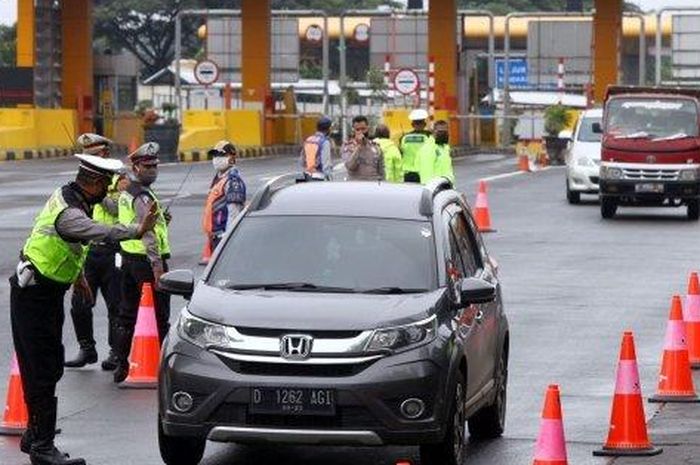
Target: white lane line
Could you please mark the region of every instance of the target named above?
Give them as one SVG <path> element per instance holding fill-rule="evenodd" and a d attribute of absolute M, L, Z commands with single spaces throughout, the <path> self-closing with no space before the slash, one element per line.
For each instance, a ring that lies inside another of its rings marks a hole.
<path fill-rule="evenodd" d="M 543 171 L 547 171 L 551 169 L 564 168 L 566 166 L 549 166 L 529 172 L 521 171 L 510 172 L 482 178 L 479 180 L 486 181 L 490 181 L 507 178 L 516 176 L 521 175 L 527 173 L 535 173 Z"/>

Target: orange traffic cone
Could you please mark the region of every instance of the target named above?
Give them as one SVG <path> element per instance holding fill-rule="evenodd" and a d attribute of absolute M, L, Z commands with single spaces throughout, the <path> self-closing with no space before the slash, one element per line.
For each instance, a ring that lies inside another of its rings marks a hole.
<path fill-rule="evenodd" d="M 695 390 L 690 367 L 684 324 L 682 316 L 681 301 L 678 295 L 672 297 L 672 303 L 666 331 L 662 364 L 656 394 L 648 400 L 651 402 L 700 402 Z"/>
<path fill-rule="evenodd" d="M 700 285 L 697 272 L 692 272 L 690 275 L 687 294 L 683 308 L 683 317 L 685 324 L 689 357 L 691 368 L 700 368 Z"/>
<path fill-rule="evenodd" d="M 130 355 L 130 369 L 127 379 L 119 386 L 126 388 L 140 388 L 147 389 L 157 387 L 160 350 L 160 345 L 156 320 L 152 287 L 150 283 L 144 283 L 142 287 L 142 294 Z"/>
<path fill-rule="evenodd" d="M 535 454 L 533 465 L 568 465 L 563 423 L 558 385 L 550 385 L 546 392 L 539 433 L 535 448 Z"/>
<path fill-rule="evenodd" d="M 16 354 L 13 354 L 11 365 L 10 377 L 8 387 L 6 404 L 2 421 L 0 424 L 0 434 L 5 435 L 22 435 L 27 427 L 28 419 L 28 413 L 24 398 L 20 372 Z"/>
<path fill-rule="evenodd" d="M 530 171 L 529 160 L 529 156 L 526 154 L 520 154 L 518 157 L 518 169 L 521 171 L 525 172 L 529 172 Z"/>
<path fill-rule="evenodd" d="M 633 335 L 632 331 L 626 331 L 623 335 L 611 414 L 610 426 L 607 440 L 601 449 L 593 451 L 593 456 L 648 456 L 660 454 L 662 449 L 653 447 L 648 438 L 637 363 Z"/>
<path fill-rule="evenodd" d="M 495 229 L 492 229 L 487 196 L 487 187 L 486 182 L 482 180 L 479 184 L 479 189 L 476 200 L 474 215 L 478 230 L 481 232 L 495 232 Z"/>
<path fill-rule="evenodd" d="M 202 255 L 200 261 L 199 260 L 199 265 L 206 265 L 208 264 L 212 254 L 211 245 L 210 239 L 206 237 L 204 246 L 202 251 Z"/>

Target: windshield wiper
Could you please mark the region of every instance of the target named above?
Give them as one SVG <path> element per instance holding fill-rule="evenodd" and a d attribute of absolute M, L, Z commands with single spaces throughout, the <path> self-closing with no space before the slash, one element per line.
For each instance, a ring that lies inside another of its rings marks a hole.
<path fill-rule="evenodd" d="M 283 290 L 296 291 L 319 292 L 351 293 L 356 291 L 354 289 L 342 287 L 317 285 L 312 283 L 300 282 L 285 282 L 283 283 L 235 284 L 229 284 L 225 286 L 226 289 L 239 290 L 251 290 L 255 289 L 266 290 Z"/>
<path fill-rule="evenodd" d="M 646 132 L 642 131 L 638 132 L 625 135 L 613 136 L 616 139 L 628 139 L 645 138 L 649 138 L 650 136 L 651 135 Z"/>
<path fill-rule="evenodd" d="M 358 292 L 369 294 L 408 294 L 421 293 L 428 292 L 428 289 L 418 288 L 405 288 L 394 286 L 383 286 L 385 287 L 380 287 L 368 289 L 364 289 Z"/>
<path fill-rule="evenodd" d="M 652 139 L 652 141 L 676 140 L 694 137 L 684 133 L 677 133 L 668 136 Z"/>

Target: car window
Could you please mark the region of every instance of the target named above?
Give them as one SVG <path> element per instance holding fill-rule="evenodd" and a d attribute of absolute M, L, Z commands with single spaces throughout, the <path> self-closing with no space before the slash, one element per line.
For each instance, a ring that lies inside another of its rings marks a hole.
<path fill-rule="evenodd" d="M 455 236 L 464 267 L 464 275 L 468 277 L 476 275 L 477 271 L 482 267 L 479 250 L 476 245 L 476 242 L 469 227 L 463 212 L 461 210 L 454 213 L 450 223 L 450 227 Z"/>
<path fill-rule="evenodd" d="M 385 287 L 408 289 L 433 290 L 437 284 L 433 230 L 430 222 L 391 219 L 320 216 L 266 216 L 262 217 L 248 217 L 243 220 L 223 247 L 208 279 L 209 284 L 222 287 L 258 284 L 302 283 L 351 289 L 355 291 Z"/>
<path fill-rule="evenodd" d="M 581 122 L 579 129 L 577 140 L 583 142 L 601 142 L 602 133 L 593 133 L 593 124 L 597 123 L 601 124 L 602 118 L 600 117 L 584 117 Z"/>

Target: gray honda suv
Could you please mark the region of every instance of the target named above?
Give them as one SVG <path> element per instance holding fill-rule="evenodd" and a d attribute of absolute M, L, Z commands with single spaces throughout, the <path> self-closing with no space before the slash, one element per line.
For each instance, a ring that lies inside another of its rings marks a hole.
<path fill-rule="evenodd" d="M 422 465 L 455 465 L 463 462 L 467 434 L 482 439 L 498 437 L 504 432 L 509 336 L 497 275 L 464 198 L 444 179 L 425 186 L 366 182 L 304 182 L 287 175 L 270 181 L 258 191 L 218 248 L 196 286 L 192 271 L 175 270 L 162 276 L 161 288 L 189 300 L 163 347 L 159 387 L 159 443 L 162 458 L 167 465 L 194 465 L 201 460 L 207 439 L 220 442 L 374 446 L 391 445 L 419 445 Z"/>

